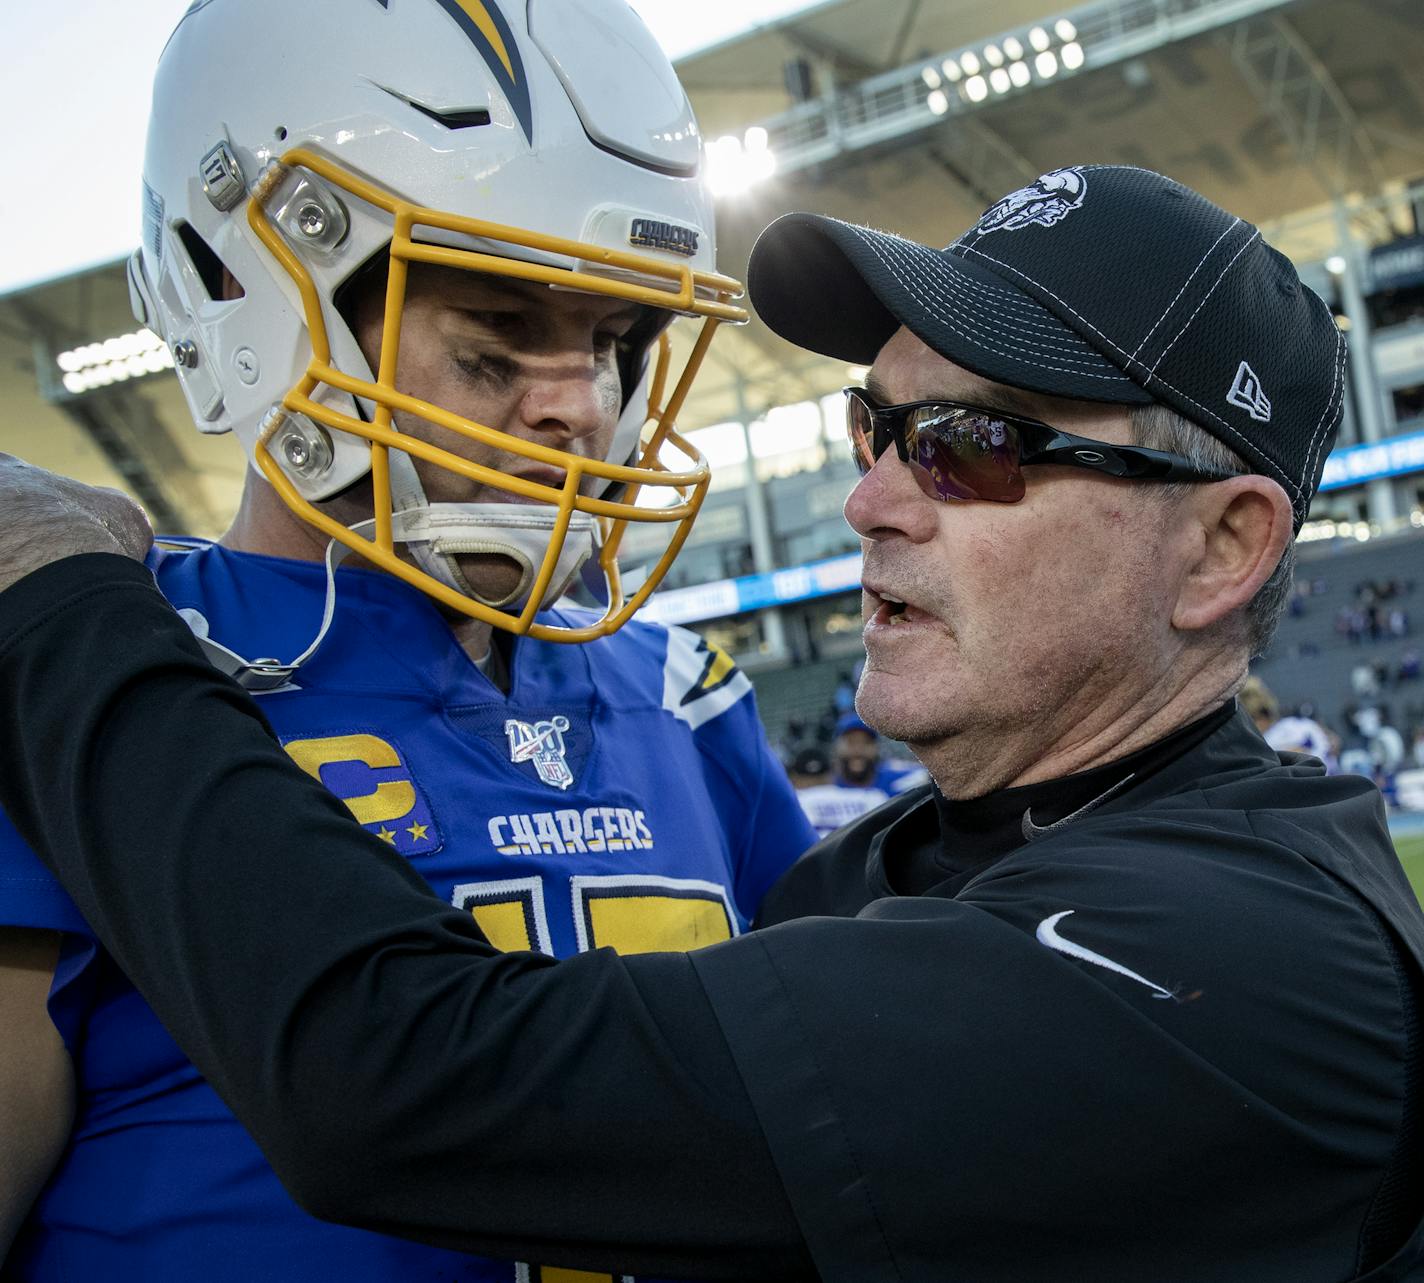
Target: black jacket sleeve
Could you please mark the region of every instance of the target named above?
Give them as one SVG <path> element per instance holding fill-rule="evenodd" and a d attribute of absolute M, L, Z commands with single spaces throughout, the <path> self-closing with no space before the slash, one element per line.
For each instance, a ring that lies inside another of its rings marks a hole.
<path fill-rule="evenodd" d="M 317 1215 L 464 1250 L 623 1272 L 750 1278 L 807 1278 L 810 1262 L 752 1107 L 697 975 L 684 954 L 621 958 L 604 949 L 560 963 L 538 955 L 497 953 L 468 916 L 442 903 L 401 859 L 353 823 L 343 805 L 289 762 L 251 698 L 209 666 L 142 566 L 118 557 L 93 555 L 55 562 L 0 596 L 0 802 L 182 1046 L 254 1136 L 295 1198 Z"/>

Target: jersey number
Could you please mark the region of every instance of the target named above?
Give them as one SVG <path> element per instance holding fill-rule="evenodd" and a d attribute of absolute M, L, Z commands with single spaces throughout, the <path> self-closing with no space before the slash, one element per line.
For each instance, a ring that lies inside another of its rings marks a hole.
<path fill-rule="evenodd" d="M 739 929 L 725 888 L 712 882 L 647 875 L 588 875 L 569 878 L 575 938 L 579 951 L 608 946 L 623 954 L 668 951 L 685 952 L 731 938 Z M 514 879 L 468 883 L 454 887 L 452 903 L 472 914 L 485 937 L 501 951 L 529 950 L 552 954 L 543 878 L 534 876 Z"/>
<path fill-rule="evenodd" d="M 725 888 L 712 882 L 641 875 L 587 876 L 569 878 L 576 941 L 580 951 L 607 946 L 622 954 L 662 951 L 688 951 L 731 938 L 739 930 Z M 530 950 L 552 954 L 542 877 L 532 877 L 462 884 L 454 888 L 452 903 L 470 913 L 488 940 L 502 951 Z M 516 1265 L 515 1283 L 634 1283 L 630 1278 L 553 1267 Z"/>

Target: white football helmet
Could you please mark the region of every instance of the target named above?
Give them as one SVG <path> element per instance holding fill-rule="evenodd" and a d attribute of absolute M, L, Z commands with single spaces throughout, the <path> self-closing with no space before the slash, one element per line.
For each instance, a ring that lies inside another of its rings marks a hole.
<path fill-rule="evenodd" d="M 202 432 L 235 432 L 255 465 L 300 518 L 449 607 L 515 633 L 573 642 L 611 633 L 650 595 L 684 542 L 708 485 L 706 462 L 673 426 L 717 323 L 745 321 L 739 282 L 715 273 L 712 201 L 702 175 L 702 143 L 687 98 L 664 54 L 624 0 L 195 0 L 169 40 L 157 72 L 145 163 L 143 244 L 129 265 L 135 314 L 170 344 L 183 392 Z M 672 379 L 665 336 L 626 359 L 623 413 L 607 460 L 593 460 L 513 436 L 396 392 L 393 381 L 408 263 L 434 263 L 614 297 L 702 319 L 686 368 Z M 478 465 L 397 431 L 391 413 L 412 415 L 565 474 L 558 488 Z M 368 266 L 387 268 L 382 368 L 372 372 L 337 305 L 340 288 Z M 535 613 L 561 593 L 587 561 L 608 605 L 591 627 L 559 628 L 533 622 Z M 624 596 L 617 555 L 626 523 L 655 521 L 673 530 L 665 552 L 635 593 Z M 521 497 L 526 503 L 428 504 L 411 456 Z M 460 576 L 456 555 L 500 552 L 524 569 L 517 591 L 499 600 L 485 600 Z M 371 537 L 341 525 L 316 506 L 370 473 L 375 497 Z M 223 269 L 241 285 L 242 297 L 224 298 Z M 393 544 L 407 544 L 419 568 L 397 557 Z M 634 503 L 651 486 L 655 507 Z"/>

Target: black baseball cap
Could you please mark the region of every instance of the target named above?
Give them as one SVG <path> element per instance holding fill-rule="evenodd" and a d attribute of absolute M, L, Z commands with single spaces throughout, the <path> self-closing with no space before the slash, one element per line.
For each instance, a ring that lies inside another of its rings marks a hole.
<path fill-rule="evenodd" d="M 1132 166 L 1084 165 L 1053 170 L 990 206 L 971 229 L 941 250 L 888 233 L 809 213 L 785 214 L 762 233 L 751 255 L 747 288 L 757 312 L 771 329 L 804 349 L 866 365 L 902 324 L 940 355 L 994 382 L 1051 395 L 1122 404 L 1163 403 L 1225 442 L 1255 470 L 1281 483 L 1292 502 L 1296 530 L 1304 520 L 1343 415 L 1345 343 L 1325 302 L 1302 284 L 1291 262 L 1263 240 L 1258 229 L 1168 177 Z"/>

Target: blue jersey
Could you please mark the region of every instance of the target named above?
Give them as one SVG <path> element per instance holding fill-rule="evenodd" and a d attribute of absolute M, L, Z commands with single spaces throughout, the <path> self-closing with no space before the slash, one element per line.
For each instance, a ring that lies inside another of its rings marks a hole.
<path fill-rule="evenodd" d="M 851 786 L 835 782 L 804 787 L 798 790 L 798 800 L 820 839 L 890 799 L 890 794 L 882 788 L 874 786 Z"/>
<path fill-rule="evenodd" d="M 872 787 L 879 789 L 892 797 L 929 780 L 928 770 L 915 762 L 909 762 L 899 759 L 884 759 L 878 765 Z"/>
<path fill-rule="evenodd" d="M 749 684 L 724 653 L 686 631 L 633 623 L 611 637 L 578 646 L 519 640 L 505 696 L 469 661 L 429 599 L 386 574 L 343 569 L 332 632 L 287 688 L 260 696 L 260 705 L 292 758 L 344 800 L 360 823 L 411 861 L 441 896 L 472 913 L 493 944 L 563 955 L 607 945 L 625 952 L 690 949 L 745 931 L 764 893 L 815 837 L 759 726 Z M 67 932 L 48 1007 L 74 1059 L 79 1097 L 71 1143 L 12 1250 L 7 1277 L 34 1283 L 247 1283 L 338 1279 L 345 1283 L 596 1280 L 605 1276 L 488 1261 L 314 1220 L 292 1204 L 254 1144 L 102 950 L 66 896 L 0 815 L 0 923 Z M 159 586 L 195 627 L 242 655 L 288 657 L 304 650 L 323 614 L 325 575 L 322 566 L 204 548 L 158 559 Z M 154 762 L 155 774 L 201 769 L 202 763 Z M 233 967 L 261 940 L 232 940 Z"/>

